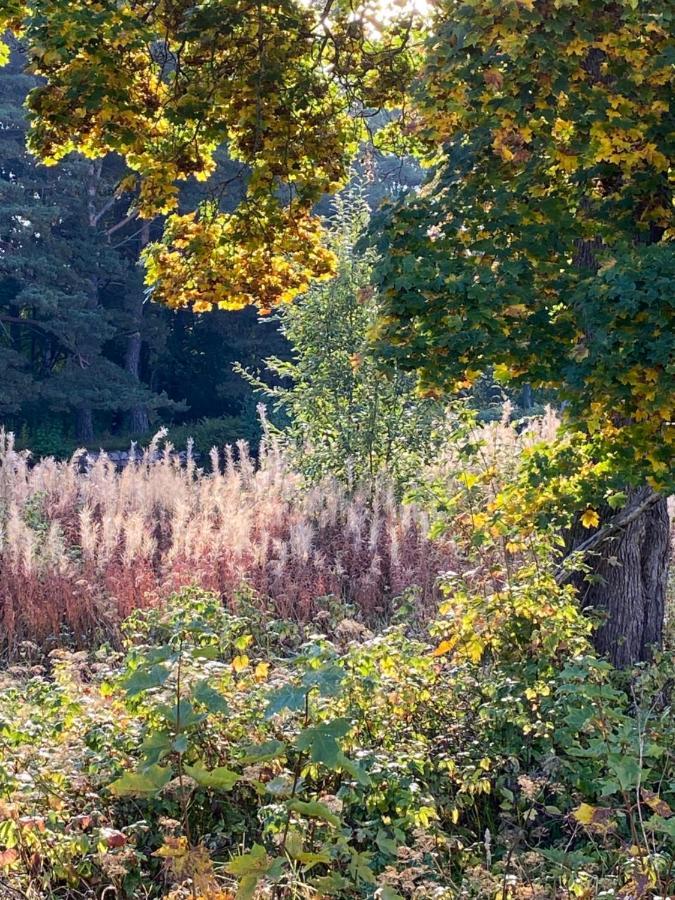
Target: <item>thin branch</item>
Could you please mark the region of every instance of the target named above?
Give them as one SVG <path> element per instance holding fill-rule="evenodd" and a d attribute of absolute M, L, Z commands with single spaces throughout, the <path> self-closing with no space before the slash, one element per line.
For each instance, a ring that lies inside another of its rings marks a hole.
<path fill-rule="evenodd" d="M 138 211 L 131 211 L 125 218 L 121 220 L 110 228 L 106 230 L 105 234 L 109 238 L 117 231 L 125 226 L 135 219 L 138 215 Z"/>
<path fill-rule="evenodd" d="M 635 506 L 624 511 L 608 522 L 586 540 L 572 550 L 566 559 L 573 555 L 584 555 L 590 552 L 606 541 L 610 536 L 633 522 L 661 499 L 660 494 L 652 493 L 644 500 Z M 561 565 L 558 568 L 555 579 L 557 584 L 561 585 L 570 578 L 571 573 Z"/>
<path fill-rule="evenodd" d="M 29 326 L 45 332 L 52 333 L 52 330 L 49 325 L 40 322 L 33 319 L 25 318 L 16 316 L 0 315 L 0 322 L 12 324 L 23 325 Z"/>
<path fill-rule="evenodd" d="M 90 217 L 90 225 L 93 227 L 97 227 L 100 221 L 103 217 L 116 203 L 120 198 L 113 196 L 97 211 L 92 213 Z"/>

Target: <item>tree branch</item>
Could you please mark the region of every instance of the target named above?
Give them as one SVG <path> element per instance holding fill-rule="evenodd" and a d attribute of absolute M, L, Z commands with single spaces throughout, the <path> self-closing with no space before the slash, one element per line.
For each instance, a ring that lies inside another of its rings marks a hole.
<path fill-rule="evenodd" d="M 92 211 L 90 215 L 90 223 L 91 227 L 97 227 L 100 221 L 107 212 L 114 207 L 119 198 L 113 195 L 98 211 Z"/>
<path fill-rule="evenodd" d="M 564 559 L 568 560 L 571 556 L 579 554 L 584 555 L 590 552 L 606 541 L 609 537 L 634 521 L 662 498 L 658 493 L 651 493 L 642 501 L 635 506 L 623 511 L 604 525 L 596 532 L 570 552 Z M 564 560 L 562 564 L 558 567 L 555 578 L 557 584 L 561 585 L 570 577 L 571 572 L 563 568 Z"/>
<path fill-rule="evenodd" d="M 136 211 L 133 211 L 124 218 L 110 228 L 106 230 L 105 234 L 109 239 L 114 233 L 128 224 L 136 218 L 138 214 Z"/>

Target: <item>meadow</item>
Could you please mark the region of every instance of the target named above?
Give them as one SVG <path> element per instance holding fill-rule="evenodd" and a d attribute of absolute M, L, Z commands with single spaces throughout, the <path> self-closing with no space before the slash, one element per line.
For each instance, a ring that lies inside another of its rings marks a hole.
<path fill-rule="evenodd" d="M 245 444 L 213 451 L 208 472 L 199 471 L 192 458 L 185 464 L 167 447 L 161 453 L 151 444 L 136 462 L 119 471 L 104 455 L 83 473 L 77 457 L 62 462 L 49 458 L 33 462 L 28 453 L 14 450 L 11 435 L 0 435 L 0 590 L 1 652 L 9 660 L 15 659 L 22 641 L 32 640 L 45 650 L 60 645 L 82 650 L 99 641 L 118 640 L 120 623 L 135 610 L 159 605 L 168 594 L 194 583 L 217 594 L 231 607 L 244 595 L 259 599 L 273 615 L 306 624 L 336 601 L 351 606 L 368 625 L 388 619 L 396 599 L 408 594 L 412 605 L 429 614 L 439 597 L 438 576 L 457 562 L 452 540 L 430 541 L 428 512 L 395 499 L 393 485 L 385 479 L 351 492 L 334 479 L 325 478 L 307 491 L 278 448 L 263 449 L 259 461 L 253 461 Z"/>

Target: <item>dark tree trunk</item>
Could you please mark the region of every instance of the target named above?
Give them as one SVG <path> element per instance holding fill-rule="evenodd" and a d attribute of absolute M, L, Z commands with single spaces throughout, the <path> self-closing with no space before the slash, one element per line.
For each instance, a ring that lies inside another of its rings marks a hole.
<path fill-rule="evenodd" d="M 143 295 L 135 299 L 132 313 L 135 329 L 128 338 L 125 356 L 125 369 L 135 380 L 140 382 L 140 363 L 142 344 L 141 326 L 143 315 Z M 132 434 L 144 434 L 148 432 L 150 427 L 147 407 L 138 405 L 131 408 L 129 412 L 129 426 Z M 150 240 L 150 223 L 146 222 L 141 230 L 140 242 L 141 248 L 146 247 Z"/>
<path fill-rule="evenodd" d="M 658 498 L 633 520 L 612 534 L 585 558 L 592 574 L 574 578 L 583 608 L 601 611 L 604 615 L 604 621 L 595 632 L 594 643 L 598 652 L 606 656 L 619 668 L 649 659 L 653 649 L 662 645 L 670 543 L 670 526 L 666 498 Z M 577 522 L 569 538 L 568 547 L 573 550 L 589 539 L 590 532 Z M 648 487 L 630 493 L 627 508 L 636 507 L 649 499 L 652 493 Z M 617 517 L 617 513 L 608 508 L 602 512 L 604 522 Z"/>
<path fill-rule="evenodd" d="M 649 660 L 653 649 L 660 646 L 663 638 L 670 544 L 670 526 L 666 498 L 656 498 L 649 487 L 628 491 L 627 509 L 636 509 L 654 498 L 640 514 L 612 533 L 585 560 L 591 567 L 592 579 L 576 578 L 582 607 L 604 612 L 604 621 L 595 633 L 594 642 L 597 650 L 609 658 L 617 667 L 626 667 L 638 662 Z M 602 239 L 598 237 L 591 240 L 578 240 L 576 248 L 574 265 L 593 274 L 598 270 L 597 252 L 602 246 Z M 594 81 L 601 81 L 605 51 L 593 47 L 582 64 Z M 572 550 L 588 540 L 589 532 L 578 522 L 572 530 L 569 543 Z M 617 514 L 608 507 L 601 511 L 600 532 L 607 522 L 617 518 Z"/>
<path fill-rule="evenodd" d="M 125 368 L 128 373 L 138 381 L 140 380 L 140 357 L 142 344 L 142 340 L 140 331 L 136 331 L 129 336 L 127 343 L 125 358 Z M 129 426 L 132 434 L 144 434 L 148 432 L 149 428 L 149 419 L 146 407 L 139 405 L 132 407 L 129 411 Z"/>
<path fill-rule="evenodd" d="M 81 407 L 76 410 L 76 437 L 78 442 L 86 447 L 91 447 L 94 440 L 93 413 L 90 407 Z"/>
<path fill-rule="evenodd" d="M 524 385 L 521 391 L 520 400 L 520 405 L 524 410 L 529 410 L 533 407 L 532 390 L 531 386 L 529 383 Z"/>

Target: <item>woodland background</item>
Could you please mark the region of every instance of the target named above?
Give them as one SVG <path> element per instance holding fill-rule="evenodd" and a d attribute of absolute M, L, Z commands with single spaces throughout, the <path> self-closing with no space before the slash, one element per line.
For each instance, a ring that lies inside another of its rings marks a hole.
<path fill-rule="evenodd" d="M 28 447 L 36 455 L 66 456 L 77 448 L 127 450 L 132 439 L 146 443 L 163 424 L 171 427 L 170 438 L 180 447 L 192 436 L 198 451 L 206 455 L 212 446 L 245 439 L 256 445 L 261 435 L 255 391 L 233 369 L 234 362 L 256 371 L 268 355 L 288 359 L 291 352 L 274 319 L 261 319 L 253 307 L 241 311 L 215 310 L 212 315 L 197 315 L 189 308 L 176 311 L 148 300 L 139 255 L 145 244 L 162 236 L 162 216 L 147 222 L 130 215 L 130 200 L 114 193 L 125 172 L 123 161 L 112 156 L 98 163 L 72 157 L 57 168 L 45 167 L 26 151 L 25 97 L 38 80 L 25 73 L 25 58 L 16 49 L 9 64 L 0 70 L 0 294 L 0 421 L 17 436 L 18 447 Z M 411 160 L 385 158 L 366 146 L 354 174 L 363 181 L 371 204 L 421 181 L 421 169 Z M 224 210 L 235 208 L 246 186 L 240 169 L 221 152 L 215 179 Z M 182 190 L 182 206 L 189 209 L 207 195 L 204 186 L 192 181 Z M 326 214 L 330 207 L 327 199 L 319 209 Z"/>

